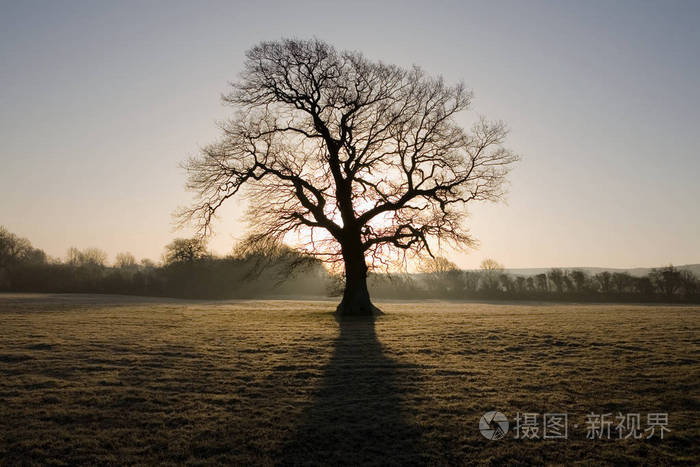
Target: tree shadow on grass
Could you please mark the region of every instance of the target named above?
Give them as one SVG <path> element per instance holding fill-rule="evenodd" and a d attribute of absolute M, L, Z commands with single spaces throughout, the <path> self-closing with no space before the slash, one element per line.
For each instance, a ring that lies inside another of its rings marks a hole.
<path fill-rule="evenodd" d="M 409 365 L 402 365 L 385 355 L 375 333 L 374 318 L 339 318 L 340 333 L 335 342 L 333 355 L 324 369 L 324 375 L 311 406 L 305 410 L 297 427 L 294 439 L 283 448 L 282 465 L 423 465 L 420 429 L 411 423 L 401 404 L 408 386 L 415 381 L 413 367 Z"/>

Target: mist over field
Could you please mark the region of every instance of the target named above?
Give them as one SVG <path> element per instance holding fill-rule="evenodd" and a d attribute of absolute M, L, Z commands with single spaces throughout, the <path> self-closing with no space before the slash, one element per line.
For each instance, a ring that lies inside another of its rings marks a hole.
<path fill-rule="evenodd" d="M 51 258 L 25 238 L 20 238 L 0 225 L 0 291 L 28 292 L 99 293 L 168 297 L 211 299 L 238 298 L 327 298 L 342 295 L 344 278 L 313 256 L 303 254 L 281 244 L 267 249 L 251 248 L 245 240 L 236 245 L 231 255 L 219 257 L 208 251 L 205 240 L 177 238 L 167 245 L 159 263 L 146 259 L 139 261 L 129 252 L 120 253 L 113 264 L 107 264 L 107 253 L 97 248 L 69 249 L 66 259 Z M 595 268 L 508 269 L 493 259 L 484 260 L 479 270 L 463 270 L 446 258 L 440 256 L 421 260 L 416 271 L 371 272 L 367 278 L 368 291 L 376 298 L 479 300 L 526 300 L 603 302 L 700 303 L 700 281 L 694 271 L 700 269 L 698 265 L 668 266 L 627 270 Z"/>

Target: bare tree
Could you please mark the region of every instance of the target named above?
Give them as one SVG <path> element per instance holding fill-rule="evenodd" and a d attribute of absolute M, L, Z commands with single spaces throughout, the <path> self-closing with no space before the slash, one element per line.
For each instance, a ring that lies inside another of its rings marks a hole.
<path fill-rule="evenodd" d="M 500 289 L 500 277 L 504 271 L 504 266 L 496 260 L 490 258 L 486 258 L 480 263 L 481 283 L 481 287 L 488 292 L 494 292 Z"/>
<path fill-rule="evenodd" d="M 612 274 L 608 271 L 603 271 L 594 275 L 594 279 L 596 280 L 599 286 L 599 291 L 604 294 L 610 293 L 612 286 Z"/>
<path fill-rule="evenodd" d="M 673 297 L 681 286 L 682 282 L 682 278 L 681 271 L 679 270 L 671 264 L 667 266 L 659 269 L 652 269 L 649 275 L 652 280 L 661 293 L 666 297 L 670 299 Z"/>
<path fill-rule="evenodd" d="M 444 257 L 440 256 L 436 256 L 420 263 L 418 270 L 425 275 L 428 286 L 431 292 L 443 294 L 450 292 L 455 293 L 460 287 L 460 280 L 463 272 L 458 268 L 456 264 Z"/>
<path fill-rule="evenodd" d="M 566 274 L 562 269 L 556 268 L 552 268 L 547 274 L 548 279 L 555 287 L 557 292 L 561 295 L 564 291 L 564 278 Z"/>
<path fill-rule="evenodd" d="M 177 238 L 165 247 L 165 252 L 163 255 L 163 263 L 166 265 L 181 263 L 192 263 L 203 259 L 209 256 L 204 239 L 195 237 L 196 238 Z"/>
<path fill-rule="evenodd" d="M 135 257 L 132 253 L 128 252 L 117 253 L 115 260 L 115 264 L 114 264 L 116 268 L 125 269 L 136 269 L 138 266 L 138 264 Z"/>
<path fill-rule="evenodd" d="M 235 117 L 222 124 L 223 139 L 203 149 L 201 155 L 187 161 L 188 187 L 197 195 L 194 204 L 181 212 L 182 220 L 196 222 L 203 236 L 210 232 L 212 218 L 224 201 L 243 192 L 248 198 L 250 228 L 256 238 L 285 240 L 333 265 L 344 267 L 345 289 L 338 311 L 342 314 L 368 314 L 378 311 L 371 303 L 366 283 L 368 267 L 380 267 L 406 259 L 406 255 L 430 255 L 443 243 L 468 247 L 475 243 L 465 225 L 466 205 L 473 201 L 496 201 L 502 197 L 505 177 L 517 156 L 502 146 L 507 133 L 504 123 L 481 120 L 468 133 L 456 122 L 455 115 L 469 107 L 472 95 L 461 85 L 449 86 L 439 77 L 427 76 L 419 67 L 406 68 L 370 61 L 358 52 L 338 51 L 320 40 L 284 40 L 261 43 L 249 50 L 241 78 L 222 99 L 238 111 Z"/>
<path fill-rule="evenodd" d="M 9 231 L 4 227 L 0 225 L 0 270 L 21 263 L 29 263 L 38 264 L 46 262 L 46 254 L 41 250 L 34 248 L 28 239 L 19 237 Z"/>
<path fill-rule="evenodd" d="M 107 259 L 107 253 L 98 248 L 87 248 L 83 250 L 73 247 L 68 249 L 67 258 L 67 263 L 73 266 L 82 267 L 103 268 Z"/>
<path fill-rule="evenodd" d="M 577 292 L 581 293 L 585 291 L 589 280 L 589 278 L 585 271 L 581 270 L 575 270 L 572 270 L 570 274 L 574 285 Z"/>
<path fill-rule="evenodd" d="M 503 272 L 504 268 L 502 264 L 495 260 L 491 258 L 485 258 L 480 264 L 480 269 L 484 271 L 494 271 L 498 273 Z"/>

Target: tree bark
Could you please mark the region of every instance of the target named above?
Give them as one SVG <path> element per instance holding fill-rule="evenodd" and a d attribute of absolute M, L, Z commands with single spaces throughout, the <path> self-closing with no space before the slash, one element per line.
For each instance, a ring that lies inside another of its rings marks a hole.
<path fill-rule="evenodd" d="M 360 244 L 357 245 L 343 246 L 343 255 L 345 267 L 345 287 L 342 301 L 338 306 L 336 311 L 339 316 L 371 316 L 382 312 L 371 303 L 369 292 L 367 286 L 367 273 L 368 269 L 365 262 L 364 253 Z"/>

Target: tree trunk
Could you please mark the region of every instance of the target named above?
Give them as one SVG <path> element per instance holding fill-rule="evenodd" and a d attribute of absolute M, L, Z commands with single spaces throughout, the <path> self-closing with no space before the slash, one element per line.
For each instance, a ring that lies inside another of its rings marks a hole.
<path fill-rule="evenodd" d="M 382 312 L 371 303 L 367 285 L 367 268 L 363 252 L 361 246 L 343 247 L 343 248 L 343 255 L 345 267 L 345 287 L 342 301 L 338 306 L 336 312 L 342 316 L 370 316 Z"/>

